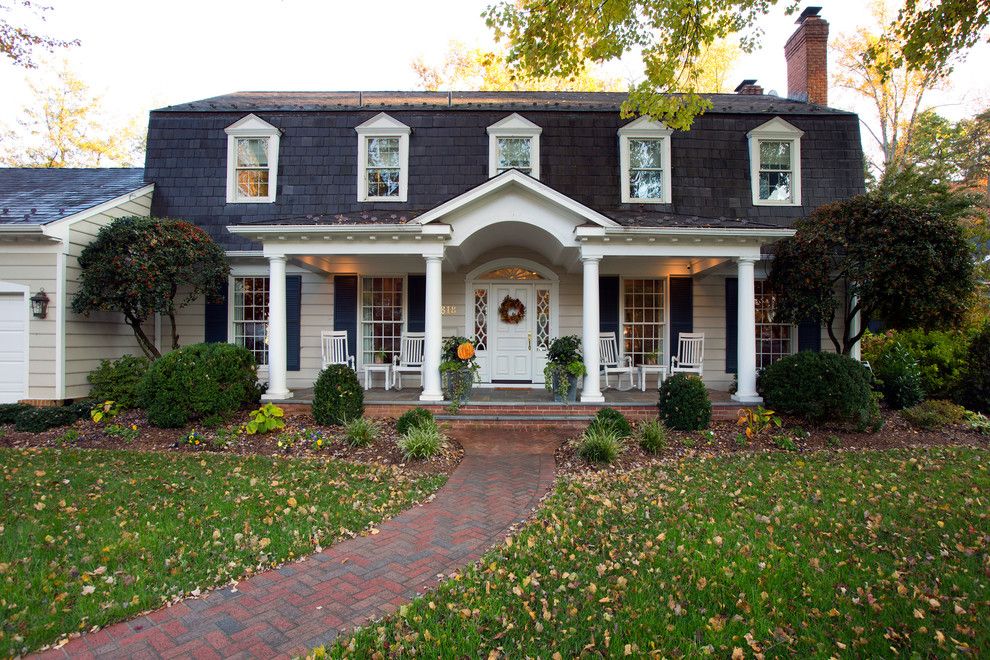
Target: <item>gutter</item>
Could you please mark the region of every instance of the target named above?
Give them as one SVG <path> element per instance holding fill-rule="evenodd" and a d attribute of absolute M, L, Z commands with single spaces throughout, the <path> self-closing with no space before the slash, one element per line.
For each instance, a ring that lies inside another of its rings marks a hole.
<path fill-rule="evenodd" d="M 640 237 L 661 236 L 684 236 L 731 237 L 750 238 L 754 237 L 769 238 L 784 238 L 794 236 L 797 230 L 784 228 L 724 228 L 702 227 L 693 228 L 687 227 L 628 227 L 614 228 L 592 227 L 576 227 L 575 236 L 580 239 L 609 236 L 636 236 Z"/>
<path fill-rule="evenodd" d="M 451 236 L 451 227 L 447 225 L 433 224 L 421 225 L 413 223 L 406 224 L 324 225 L 232 225 L 226 227 L 227 231 L 236 235 L 259 236 L 274 236 L 283 235 L 294 236 L 311 234 L 354 235 L 362 236 L 388 234 L 446 236 Z"/>

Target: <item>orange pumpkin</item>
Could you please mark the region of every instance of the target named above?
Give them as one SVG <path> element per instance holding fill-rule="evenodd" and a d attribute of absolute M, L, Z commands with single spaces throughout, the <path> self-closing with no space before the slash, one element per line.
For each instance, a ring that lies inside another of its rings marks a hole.
<path fill-rule="evenodd" d="M 457 350 L 457 354 L 458 358 L 465 361 L 470 359 L 474 356 L 475 352 L 473 346 L 470 342 L 464 342 L 458 346 Z"/>

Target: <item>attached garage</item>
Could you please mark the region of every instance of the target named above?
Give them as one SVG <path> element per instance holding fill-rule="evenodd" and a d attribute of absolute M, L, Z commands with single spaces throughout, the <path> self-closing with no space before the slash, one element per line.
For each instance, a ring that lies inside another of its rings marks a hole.
<path fill-rule="evenodd" d="M 0 403 L 14 403 L 27 397 L 29 328 L 28 303 L 28 287 L 0 282 Z"/>

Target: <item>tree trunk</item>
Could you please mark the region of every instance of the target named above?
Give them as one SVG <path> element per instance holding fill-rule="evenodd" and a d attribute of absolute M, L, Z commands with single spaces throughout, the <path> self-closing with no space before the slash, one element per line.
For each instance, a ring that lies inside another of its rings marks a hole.
<path fill-rule="evenodd" d="M 170 311 L 168 315 L 170 320 L 171 327 L 172 343 L 172 350 L 179 349 L 179 337 L 177 332 L 177 328 L 175 315 L 174 311 Z"/>
<path fill-rule="evenodd" d="M 162 355 L 145 333 L 142 327 L 142 320 L 137 319 L 129 315 L 125 314 L 125 321 L 131 326 L 139 345 L 146 357 L 154 361 Z"/>

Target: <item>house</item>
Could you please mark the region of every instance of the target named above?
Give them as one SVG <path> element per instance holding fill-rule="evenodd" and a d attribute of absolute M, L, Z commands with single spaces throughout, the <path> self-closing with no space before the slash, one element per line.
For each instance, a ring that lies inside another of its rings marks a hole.
<path fill-rule="evenodd" d="M 756 370 L 791 351 L 822 349 L 827 330 L 813 323 L 792 326 L 773 322 L 771 294 L 764 287 L 767 245 L 793 234 L 792 223 L 823 204 L 864 192 L 863 159 L 857 116 L 827 107 L 826 21 L 806 10 L 787 46 L 788 98 L 766 93 L 750 79 L 733 94 L 710 94 L 711 107 L 688 131 L 673 131 L 647 118 L 621 119 L 622 94 L 517 92 L 241 92 L 155 110 L 150 115 L 145 172 L 153 216 L 184 218 L 206 229 L 227 250 L 233 269 L 223 304 L 190 304 L 178 316 L 182 342 L 227 341 L 243 344 L 257 356 L 270 400 L 290 400 L 294 389 L 310 387 L 321 367 L 321 331 L 345 331 L 359 373 L 383 352 L 391 360 L 404 333 L 425 333 L 423 402 L 442 399 L 438 369 L 443 336 L 475 337 L 483 384 L 529 387 L 542 382 L 547 346 L 552 337 L 574 334 L 583 337 L 586 365 L 597 376 L 599 332 L 615 332 L 622 352 L 638 364 L 655 354 L 668 364 L 682 332 L 704 332 L 704 379 L 710 388 L 726 390 L 737 377 L 736 400 L 756 401 Z M 32 317 L 28 399 L 82 397 L 69 344 L 83 321 L 62 310 L 71 291 L 72 238 L 36 222 L 39 245 L 53 251 L 51 277 L 64 277 L 56 291 L 54 333 L 65 332 L 61 357 L 35 339 L 43 327 Z M 8 265 L 12 255 L 33 250 L 13 229 L 14 240 L 0 243 L 0 280 L 13 288 L 10 306 L 42 286 Z M 585 380 L 581 401 L 603 401 L 598 377 Z M 521 322 L 506 322 L 498 312 L 504 301 L 523 307 Z M 118 330 L 111 346 L 93 342 L 89 357 L 118 355 Z M 78 212 L 50 223 L 59 227 L 81 222 Z M 42 356 L 54 363 L 52 376 L 34 364 Z M 115 205 L 89 217 L 113 217 Z M 95 202 L 87 213 L 120 199 Z"/>

